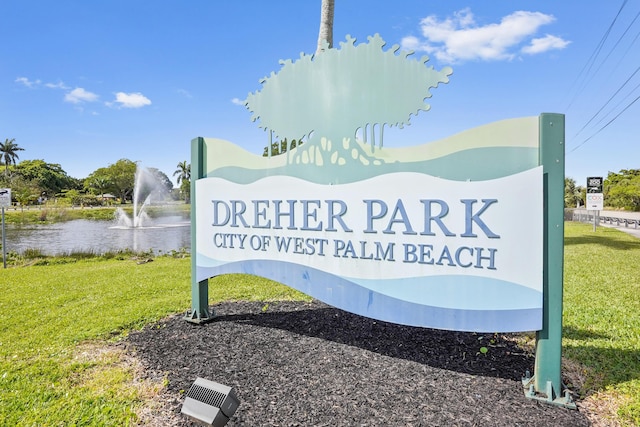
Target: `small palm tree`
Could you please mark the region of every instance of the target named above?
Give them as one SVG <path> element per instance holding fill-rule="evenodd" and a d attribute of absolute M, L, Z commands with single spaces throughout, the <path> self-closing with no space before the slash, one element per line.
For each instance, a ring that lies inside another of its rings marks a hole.
<path fill-rule="evenodd" d="M 15 139 L 13 138 L 11 139 L 5 139 L 4 143 L 0 142 L 0 158 L 4 162 L 5 168 L 5 177 L 9 176 L 8 175 L 8 168 L 10 164 L 16 164 L 16 161 L 19 157 L 16 152 L 19 151 L 23 151 L 24 149 L 20 147 L 15 143 Z"/>
<path fill-rule="evenodd" d="M 177 170 L 173 173 L 173 177 L 177 175 L 177 184 L 183 183 L 180 187 L 180 191 L 184 197 L 185 203 L 189 203 L 190 189 L 190 183 L 191 165 L 185 160 L 177 164 Z"/>
<path fill-rule="evenodd" d="M 176 165 L 178 169 L 173 173 L 173 177 L 174 176 L 178 175 L 177 179 L 177 183 L 179 184 L 183 181 L 190 181 L 190 177 L 191 167 L 189 163 L 188 165 L 186 160 L 181 162 L 180 162 Z"/>

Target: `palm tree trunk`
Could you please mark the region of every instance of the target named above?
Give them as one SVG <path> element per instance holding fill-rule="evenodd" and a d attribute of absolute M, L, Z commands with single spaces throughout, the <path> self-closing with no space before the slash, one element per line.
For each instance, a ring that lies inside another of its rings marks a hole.
<path fill-rule="evenodd" d="M 324 51 L 325 41 L 330 49 L 333 47 L 333 28 L 334 12 L 335 0 L 322 0 L 321 9 L 321 18 L 319 34 L 316 53 L 317 54 Z"/>

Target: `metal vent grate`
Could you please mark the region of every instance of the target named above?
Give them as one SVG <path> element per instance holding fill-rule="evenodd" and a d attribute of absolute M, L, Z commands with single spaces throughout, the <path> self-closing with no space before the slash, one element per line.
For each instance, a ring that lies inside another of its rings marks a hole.
<path fill-rule="evenodd" d="M 197 423 L 203 425 L 213 427 L 223 427 L 234 414 L 240 402 L 234 392 L 233 388 L 202 378 L 197 378 L 186 394 L 184 403 L 180 412 L 185 415 Z"/>
<path fill-rule="evenodd" d="M 186 396 L 199 401 L 218 408 L 222 407 L 222 405 L 227 395 L 218 391 L 203 387 L 197 384 L 193 384 L 189 390 Z"/>

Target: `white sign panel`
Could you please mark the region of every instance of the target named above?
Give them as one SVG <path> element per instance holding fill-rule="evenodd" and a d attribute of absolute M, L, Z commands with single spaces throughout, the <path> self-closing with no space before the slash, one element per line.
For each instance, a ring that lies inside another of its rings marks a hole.
<path fill-rule="evenodd" d="M 350 311 L 407 324 L 422 324 L 456 330 L 496 330 L 498 325 L 511 324 L 517 319 L 525 319 L 513 329 L 538 330 L 542 305 L 543 219 L 542 166 L 513 175 L 493 180 L 470 182 L 452 181 L 414 172 L 400 172 L 340 185 L 322 185 L 287 176 L 271 176 L 246 184 L 237 184 L 222 178 L 205 178 L 196 181 L 197 215 L 196 255 L 198 264 L 197 279 L 202 280 L 219 274 L 241 272 L 267 277 L 284 283 L 286 277 L 294 277 L 303 292 Z M 527 194 L 531 204 L 524 210 L 521 194 Z M 382 300 L 381 313 L 373 312 L 376 300 Z M 386 312 L 394 310 L 400 313 L 394 317 Z"/>
<path fill-rule="evenodd" d="M 11 189 L 9 188 L 0 188 L 0 208 L 10 207 L 11 205 Z"/>
<path fill-rule="evenodd" d="M 587 193 L 586 198 L 586 206 L 587 210 L 603 210 L 603 193 Z"/>

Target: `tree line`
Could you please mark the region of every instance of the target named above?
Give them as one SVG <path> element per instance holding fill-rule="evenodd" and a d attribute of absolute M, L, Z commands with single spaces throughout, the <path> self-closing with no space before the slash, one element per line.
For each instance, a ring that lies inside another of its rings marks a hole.
<path fill-rule="evenodd" d="M 18 163 L 20 151 L 25 151 L 12 139 L 5 139 L 0 145 L 0 165 L 3 169 L 0 179 L 0 188 L 11 188 L 12 202 L 23 206 L 36 204 L 54 200 L 62 204 L 90 206 L 97 206 L 113 202 L 125 204 L 132 199 L 135 182 L 137 163 L 127 159 L 121 159 L 114 163 L 96 170 L 84 179 L 71 178 L 59 164 L 45 162 L 44 160 L 23 160 Z M 181 199 L 189 203 L 190 183 L 190 166 L 186 161 L 178 162 L 174 174 L 180 187 L 174 190 L 172 181 L 161 171 L 155 168 L 147 168 L 161 186 L 162 191 L 176 199 Z"/>
<path fill-rule="evenodd" d="M 84 179 L 71 178 L 62 168 L 60 164 L 48 163 L 43 160 L 25 160 L 18 163 L 19 152 L 25 150 L 12 139 L 5 139 L 0 145 L 0 166 L 4 170 L 0 176 L 0 188 L 12 188 L 12 201 L 24 205 L 34 204 L 52 199 L 59 199 L 73 205 L 99 205 L 112 201 L 104 195 L 113 195 L 119 203 L 126 203 L 132 199 L 137 163 L 127 159 L 120 159 L 116 163 L 97 169 Z M 606 208 L 640 211 L 640 169 L 622 169 L 619 173 L 609 172 L 603 184 L 604 204 Z M 187 161 L 180 161 L 173 173 L 180 187 L 175 190 L 169 178 L 160 169 L 148 168 L 169 194 L 188 203 L 190 194 L 191 166 Z M 565 208 L 585 207 L 586 187 L 577 184 L 573 178 L 567 177 L 565 181 L 564 198 Z M 286 140 L 272 144 L 271 155 L 285 154 L 288 144 Z M 302 143 L 302 141 L 292 141 L 291 148 Z M 263 156 L 269 155 L 266 147 Z"/>

